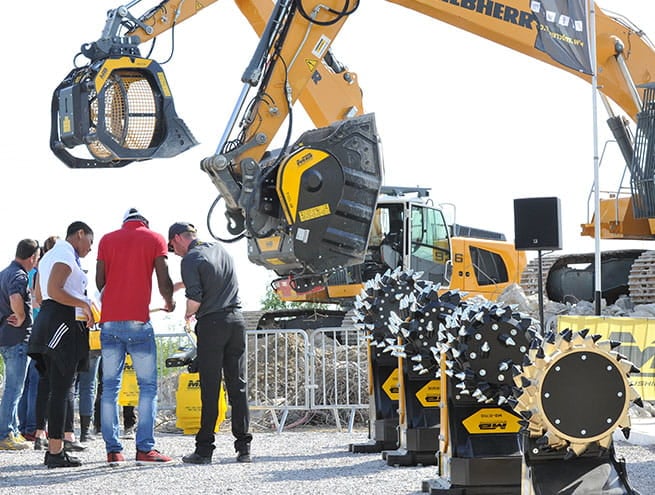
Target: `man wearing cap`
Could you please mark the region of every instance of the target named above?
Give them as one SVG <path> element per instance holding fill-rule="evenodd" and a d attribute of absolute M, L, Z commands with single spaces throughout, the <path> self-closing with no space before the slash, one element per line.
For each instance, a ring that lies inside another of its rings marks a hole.
<path fill-rule="evenodd" d="M 154 428 L 156 417 L 157 389 L 157 353 L 154 332 L 149 315 L 149 308 L 152 291 L 152 273 L 156 274 L 159 292 L 164 300 L 164 311 L 174 311 L 173 284 L 169 274 L 167 262 L 167 245 L 163 236 L 149 229 L 148 220 L 135 208 L 131 208 L 124 214 L 122 228 L 104 235 L 99 242 L 96 271 L 96 284 L 103 297 L 100 321 L 101 331 L 102 394 L 101 403 L 101 429 L 107 452 L 107 461 L 110 466 L 116 466 L 124 462 L 123 447 L 119 439 L 119 415 L 118 396 L 126 355 L 131 354 L 139 388 L 139 411 L 136 435 L 136 464 L 169 463 L 173 460 L 154 449 Z"/>
<path fill-rule="evenodd" d="M 200 378 L 201 402 L 201 424 L 195 439 L 196 446 L 194 452 L 182 458 L 183 462 L 194 464 L 211 464 L 214 448 L 215 427 L 218 416 L 218 405 L 221 382 L 224 377 L 228 398 L 232 408 L 231 418 L 232 432 L 235 438 L 234 446 L 238 462 L 251 462 L 250 447 L 252 436 L 249 432 L 249 415 L 244 370 L 245 346 L 245 322 L 241 313 L 234 262 L 228 252 L 218 243 L 209 243 L 198 240 L 195 226 L 186 222 L 176 222 L 168 229 L 169 250 L 182 257 L 181 273 L 187 299 L 185 314 L 187 320 L 196 319 L 195 331 L 197 336 L 197 361 Z"/>

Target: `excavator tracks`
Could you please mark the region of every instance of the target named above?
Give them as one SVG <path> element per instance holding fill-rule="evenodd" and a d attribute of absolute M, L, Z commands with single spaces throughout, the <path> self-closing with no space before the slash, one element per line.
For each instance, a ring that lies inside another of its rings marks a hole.
<path fill-rule="evenodd" d="M 608 305 L 614 304 L 622 295 L 629 296 L 633 304 L 655 304 L 655 251 L 634 250 L 605 251 L 601 253 L 602 296 Z M 582 300 L 594 301 L 595 274 L 594 269 L 595 257 L 594 253 L 551 255 L 542 257 L 543 295 L 551 301 L 574 304 Z M 537 294 L 539 289 L 539 261 L 537 257 L 529 262 L 522 274 L 520 283 L 526 295 Z"/>
<path fill-rule="evenodd" d="M 629 294 L 634 304 L 649 304 L 655 302 L 655 251 L 644 251 L 634 262 L 628 279 L 629 285 Z"/>
<path fill-rule="evenodd" d="M 539 288 L 539 259 L 535 258 L 529 262 L 521 275 L 520 284 L 526 295 L 538 294 Z M 545 292 L 549 270 L 558 261 L 558 256 L 542 256 L 542 276 L 543 284 L 542 286 Z"/>

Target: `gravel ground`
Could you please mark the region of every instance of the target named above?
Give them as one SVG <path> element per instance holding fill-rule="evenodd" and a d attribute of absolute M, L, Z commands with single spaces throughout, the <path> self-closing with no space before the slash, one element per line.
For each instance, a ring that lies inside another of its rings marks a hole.
<path fill-rule="evenodd" d="M 101 439 L 88 443 L 88 451 L 79 454 L 85 464 L 79 468 L 49 470 L 43 466 L 43 452 L 31 450 L 16 452 L 0 451 L 0 493 L 15 493 L 37 495 L 105 493 L 156 494 L 167 492 L 174 494 L 222 493 L 229 494 L 341 494 L 364 493 L 368 495 L 397 494 L 422 494 L 422 482 L 436 478 L 436 467 L 389 467 L 379 454 L 351 454 L 348 449 L 349 444 L 367 442 L 367 431 L 359 430 L 352 433 L 338 432 L 333 429 L 309 429 L 299 428 L 281 433 L 255 432 L 252 464 L 237 464 L 232 453 L 232 439 L 228 432 L 219 432 L 213 466 L 192 466 L 182 464 L 180 457 L 193 449 L 193 437 L 174 433 L 156 433 L 157 448 L 176 459 L 175 463 L 164 466 L 147 467 L 137 466 L 130 459 L 123 467 L 111 468 L 105 464 L 104 444 Z M 655 493 L 655 446 L 639 446 L 617 441 L 617 451 L 627 460 L 631 484 L 644 495 Z M 134 440 L 124 440 L 126 458 L 134 459 Z"/>

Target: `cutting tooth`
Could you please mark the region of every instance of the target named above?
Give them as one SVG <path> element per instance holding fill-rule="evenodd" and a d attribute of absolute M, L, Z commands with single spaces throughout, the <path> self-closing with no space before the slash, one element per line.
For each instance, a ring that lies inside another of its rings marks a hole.
<path fill-rule="evenodd" d="M 605 450 L 609 449 L 612 443 L 612 436 L 613 435 L 609 434 L 604 437 L 598 440 L 598 444 L 601 449 Z"/>
<path fill-rule="evenodd" d="M 588 447 L 588 443 L 571 443 L 564 458 L 566 460 L 570 459 L 574 457 L 578 457 L 586 451 Z"/>
<path fill-rule="evenodd" d="M 619 360 L 619 365 L 623 372 L 629 375 L 631 373 L 639 373 L 640 371 L 633 363 L 627 360 L 621 360 L 620 362 Z"/>
<path fill-rule="evenodd" d="M 620 342 L 616 341 L 607 340 L 603 340 L 596 343 L 596 346 L 602 350 L 606 352 L 610 352 L 620 346 Z"/>
<path fill-rule="evenodd" d="M 490 352 L 491 348 L 488 342 L 486 340 L 481 347 L 481 351 L 484 353 L 486 353 Z"/>
<path fill-rule="evenodd" d="M 506 347 L 509 347 L 516 346 L 516 342 L 514 340 L 510 335 L 506 334 L 501 334 L 498 336 L 498 340 L 502 342 Z"/>
<path fill-rule="evenodd" d="M 420 354 L 416 354 L 410 359 L 413 361 L 417 362 L 421 362 L 423 359 L 421 355 Z"/>
<path fill-rule="evenodd" d="M 585 344 L 585 340 L 584 336 L 581 335 L 580 332 L 575 332 L 572 337 L 570 342 L 572 346 L 582 346 Z"/>
<path fill-rule="evenodd" d="M 412 367 L 412 370 L 416 372 L 417 371 L 419 371 L 425 368 L 424 367 L 421 363 L 419 363 Z"/>

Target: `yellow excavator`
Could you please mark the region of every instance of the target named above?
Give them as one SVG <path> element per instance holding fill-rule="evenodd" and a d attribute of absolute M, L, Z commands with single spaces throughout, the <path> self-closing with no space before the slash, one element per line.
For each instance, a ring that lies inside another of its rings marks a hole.
<path fill-rule="evenodd" d="M 216 153 L 202 161 L 201 168 L 209 175 L 219 191 L 218 201 L 225 201 L 230 239 L 214 236 L 226 242 L 247 237 L 249 259 L 281 276 L 271 286 L 283 301 L 352 304 L 366 280 L 397 267 L 421 271 L 432 282 L 495 299 L 507 286 L 517 282 L 526 264 L 525 253 L 516 251 L 502 234 L 460 225 L 429 197 L 429 188 L 382 187 L 383 168 L 373 114 L 365 114 L 357 76 L 340 64 L 328 47 L 346 18 L 356 10 L 357 3 L 327 2 L 305 11 L 305 2 L 251 0 L 236 2 L 262 40 L 242 77 L 243 89 Z M 133 161 L 174 156 L 195 145 L 195 138 L 177 115 L 162 67 L 152 59 L 140 57 L 140 45 L 192 16 L 209 3 L 163 2 L 137 17 L 129 13 L 137 1 L 109 12 L 101 39 L 81 46 L 81 53 L 89 62 L 72 70 L 56 90 L 52 102 L 51 150 L 71 168 L 121 167 Z M 318 129 L 303 134 L 294 144 L 289 144 L 295 99 L 299 99 Z M 296 318 L 306 315 L 307 310 L 265 313 L 258 326 L 297 325 Z M 271 141 L 286 120 L 290 126 L 282 150 L 270 150 Z M 344 311 L 325 311 L 319 325 L 339 325 Z"/>
<path fill-rule="evenodd" d="M 337 60 L 330 46 L 349 16 L 357 14 L 359 0 L 327 0 L 316 4 L 306 0 L 234 0 L 261 39 L 242 77 L 243 88 L 215 153 L 201 161 L 201 168 L 211 177 L 225 206 L 231 240 L 247 236 L 249 259 L 274 271 L 282 277 L 274 286 L 285 298 L 299 300 L 332 300 L 358 292 L 361 280 L 349 267 L 359 266 L 377 255 L 368 248 L 384 172 L 373 115 L 364 113 L 358 78 Z M 159 63 L 140 54 L 140 47 L 215 2 L 163 1 L 138 15 L 131 14 L 140 0 L 135 0 L 109 12 L 101 38 L 80 48 L 88 63 L 72 70 L 56 90 L 52 102 L 51 150 L 68 166 L 81 168 L 120 167 L 134 161 L 173 156 L 197 144 L 190 131 L 176 113 L 167 80 Z M 630 197 L 603 202 L 600 212 L 604 237 L 652 238 L 649 187 L 650 138 L 647 113 L 654 100 L 648 84 L 655 69 L 655 50 L 644 33 L 623 17 L 604 12 L 594 3 L 597 77 L 601 98 L 610 113 L 610 125 L 630 169 L 633 185 Z M 569 2 L 564 8 L 556 0 L 448 0 L 389 0 L 507 47 L 592 82 L 585 2 Z M 543 258 L 548 268 L 545 289 L 552 300 L 593 299 L 593 254 Z M 639 250 L 603 254 L 603 296 L 613 299 L 629 290 L 655 301 L 640 261 L 650 255 Z M 464 273 L 473 278 L 474 263 L 469 251 L 458 253 L 450 246 L 448 257 L 433 244 L 432 261 L 444 264 L 442 281 L 448 286 L 450 274 Z M 305 133 L 292 144 L 293 103 L 299 99 L 318 129 Z M 411 268 L 411 249 L 420 249 L 424 237 L 410 238 L 411 216 L 404 215 L 402 267 Z M 527 289 L 538 287 L 534 263 L 525 270 L 522 281 Z M 282 149 L 270 150 L 272 139 L 286 122 L 288 127 Z M 633 138 L 628 119 L 640 122 Z M 583 234 L 590 234 L 591 218 L 583 228 Z M 455 237 L 456 225 L 449 225 L 449 236 Z M 83 151 L 83 157 L 72 154 L 74 149 Z M 617 106 L 627 117 L 614 114 Z M 466 262 L 455 267 L 457 258 Z"/>

